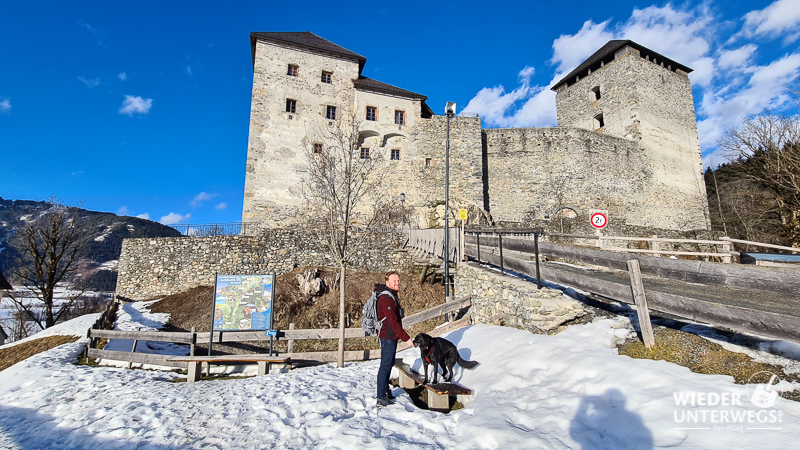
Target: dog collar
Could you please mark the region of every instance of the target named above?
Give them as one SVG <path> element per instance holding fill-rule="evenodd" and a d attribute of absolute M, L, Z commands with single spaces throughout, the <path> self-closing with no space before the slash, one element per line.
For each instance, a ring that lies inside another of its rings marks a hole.
<path fill-rule="evenodd" d="M 424 356 L 426 362 L 429 363 L 430 363 L 429 357 L 432 352 L 434 348 L 433 345 L 428 352 L 428 354 Z"/>

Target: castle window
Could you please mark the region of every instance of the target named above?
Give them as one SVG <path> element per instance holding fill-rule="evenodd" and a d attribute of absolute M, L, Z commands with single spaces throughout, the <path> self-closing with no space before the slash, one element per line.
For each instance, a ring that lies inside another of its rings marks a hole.
<path fill-rule="evenodd" d="M 324 83 L 331 84 L 332 82 L 332 73 L 330 72 L 323 71 L 321 77 L 321 82 Z"/>
<path fill-rule="evenodd" d="M 594 94 L 594 99 L 597 100 L 601 99 L 600 87 L 598 86 L 591 89 Z"/>
<path fill-rule="evenodd" d="M 371 121 L 376 121 L 377 119 L 377 108 L 375 107 L 367 106 L 366 109 L 366 120 Z"/>
<path fill-rule="evenodd" d="M 296 100 L 290 99 L 286 99 L 286 107 L 285 111 L 289 113 L 296 113 Z"/>
<path fill-rule="evenodd" d="M 313 153 L 316 154 L 322 154 L 323 152 L 323 144 L 321 143 L 314 143 L 313 146 Z"/>
<path fill-rule="evenodd" d="M 404 111 L 396 110 L 395 113 L 395 124 L 402 125 L 406 124 L 405 123 L 405 113 Z"/>
<path fill-rule="evenodd" d="M 289 76 L 298 77 L 299 71 L 299 67 L 296 65 L 290 64 L 289 66 L 288 64 L 287 75 Z"/>
<path fill-rule="evenodd" d="M 594 116 L 594 121 L 595 129 L 599 129 L 604 127 L 604 121 L 603 114 L 601 113 Z"/>
<path fill-rule="evenodd" d="M 432 158 L 425 158 L 425 166 L 432 166 Z"/>
<path fill-rule="evenodd" d="M 360 159 L 370 159 L 369 148 L 367 147 L 362 147 L 360 153 Z"/>
<path fill-rule="evenodd" d="M 336 118 L 336 107 L 334 106 L 330 106 L 330 105 L 326 107 L 326 118 L 331 120 L 335 120 Z"/>
<path fill-rule="evenodd" d="M 391 160 L 400 160 L 400 150 L 398 149 L 392 149 L 391 152 Z"/>

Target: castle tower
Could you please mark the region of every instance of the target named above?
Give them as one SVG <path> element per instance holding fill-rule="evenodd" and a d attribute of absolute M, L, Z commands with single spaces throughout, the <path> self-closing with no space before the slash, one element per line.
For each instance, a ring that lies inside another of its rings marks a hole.
<path fill-rule="evenodd" d="M 638 210 L 628 214 L 628 224 L 683 230 L 708 229 L 707 203 L 691 85 L 688 75 L 692 69 L 629 40 L 612 40 L 605 45 L 569 74 L 553 86 L 556 96 L 558 126 L 584 129 L 637 142 L 643 151 L 650 171 L 650 181 L 644 193 L 630 207 Z"/>

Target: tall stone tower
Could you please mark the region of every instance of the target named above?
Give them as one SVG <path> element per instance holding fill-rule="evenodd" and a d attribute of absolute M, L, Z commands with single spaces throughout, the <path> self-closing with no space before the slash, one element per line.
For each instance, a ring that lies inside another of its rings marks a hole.
<path fill-rule="evenodd" d="M 692 69 L 629 40 L 612 40 L 605 45 L 569 74 L 553 86 L 556 96 L 558 126 L 584 129 L 637 142 L 642 150 L 650 173 L 650 181 L 641 196 L 629 206 L 628 223 L 643 226 L 655 226 L 667 222 L 675 224 L 674 228 L 688 230 L 708 228 L 707 203 L 691 85 L 688 75 Z"/>

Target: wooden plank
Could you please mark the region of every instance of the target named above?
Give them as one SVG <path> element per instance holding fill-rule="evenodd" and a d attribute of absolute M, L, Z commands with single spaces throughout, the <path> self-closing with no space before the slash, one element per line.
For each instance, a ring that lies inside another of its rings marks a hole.
<path fill-rule="evenodd" d="M 288 329 L 290 330 L 283 330 L 278 332 L 278 338 L 287 339 L 311 339 L 315 340 L 322 339 L 339 339 L 339 329 L 316 329 L 294 330 Z M 365 337 L 366 334 L 362 328 L 345 328 L 345 338 L 352 338 Z"/>
<path fill-rule="evenodd" d="M 471 324 L 472 316 L 467 316 L 458 320 L 437 328 L 436 328 L 427 334 L 435 337 L 437 336 L 441 336 L 447 333 Z"/>
<path fill-rule="evenodd" d="M 187 363 L 171 362 L 166 360 L 171 355 L 163 355 L 139 353 L 133 353 L 121 351 L 114 351 L 89 348 L 87 357 L 98 358 L 119 361 L 132 362 L 144 364 L 167 366 L 172 367 L 187 368 Z"/>
<path fill-rule="evenodd" d="M 726 237 L 722 237 L 721 240 L 727 241 L 735 243 L 740 243 L 750 245 L 776 249 L 789 251 L 796 252 L 800 252 L 800 248 L 783 246 L 770 244 L 756 242 L 743 240 L 734 239 Z"/>
<path fill-rule="evenodd" d="M 446 313 L 459 310 L 467 307 L 471 305 L 471 301 L 469 297 L 463 297 L 459 299 L 433 307 L 429 309 L 413 315 L 405 317 L 402 321 L 404 327 L 423 322 L 432 318 L 440 316 Z"/>
<path fill-rule="evenodd" d="M 667 278 L 710 285 L 726 286 L 731 288 L 773 292 L 787 295 L 796 296 L 800 293 L 800 273 L 789 269 L 768 268 L 666 258 L 659 258 L 641 255 L 632 255 L 623 253 L 548 243 L 539 243 L 540 254 L 575 261 L 622 270 L 627 270 L 626 260 L 633 259 L 639 260 L 642 273 Z M 503 243 L 505 249 L 533 255 L 533 241 L 506 238 Z M 497 247 L 498 240 L 481 236 L 481 253 L 488 254 L 489 247 Z M 476 257 L 476 246 L 467 244 L 467 254 L 472 257 Z"/>
<path fill-rule="evenodd" d="M 437 394 L 452 395 L 471 395 L 472 391 L 467 388 L 455 383 L 448 383 L 426 384 L 424 382 L 423 375 L 415 371 L 407 364 L 402 361 L 402 359 L 396 358 L 394 366 L 400 371 L 404 373 L 411 378 L 418 384 L 422 385 L 431 391 Z"/>
<path fill-rule="evenodd" d="M 338 355 L 338 351 L 331 351 L 327 352 L 309 352 L 285 354 L 280 355 L 290 358 L 293 362 L 300 361 L 334 362 L 336 362 Z M 344 351 L 344 361 L 362 361 L 380 358 L 380 349 L 369 349 L 367 350 Z"/>
<path fill-rule="evenodd" d="M 148 331 L 128 331 L 112 330 L 90 329 L 89 333 L 89 337 L 94 338 L 139 340 L 188 344 L 192 344 L 192 334 L 187 332 L 170 332 Z"/>
<path fill-rule="evenodd" d="M 291 358 L 285 357 L 277 357 L 273 355 L 259 354 L 245 354 L 241 355 L 226 355 L 204 356 L 171 356 L 166 359 L 167 361 L 188 362 L 254 362 L 263 361 L 273 363 L 285 363 Z"/>
<path fill-rule="evenodd" d="M 640 329 L 644 345 L 648 349 L 652 349 L 655 344 L 654 336 L 647 303 L 645 290 L 643 284 L 638 260 L 630 260 L 628 263 L 628 270 L 631 282 L 632 295 L 636 306 Z"/>

